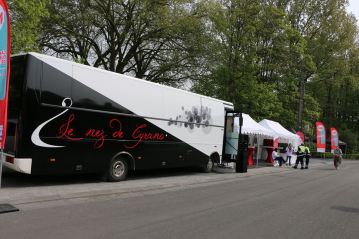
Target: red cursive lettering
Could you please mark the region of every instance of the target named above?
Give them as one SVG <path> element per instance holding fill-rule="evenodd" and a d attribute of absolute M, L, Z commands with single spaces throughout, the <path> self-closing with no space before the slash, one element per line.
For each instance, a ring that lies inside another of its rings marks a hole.
<path fill-rule="evenodd" d="M 165 137 L 163 133 L 156 133 L 142 132 L 141 129 L 143 129 L 147 127 L 147 125 L 146 124 L 142 124 L 138 126 L 137 127 L 133 132 L 131 136 L 132 138 L 133 139 L 137 141 L 132 145 L 125 145 L 126 148 L 131 149 L 136 148 L 141 142 L 145 140 L 146 141 L 152 140 L 154 141 L 159 140 L 157 141 L 162 141 L 166 138 Z"/>
<path fill-rule="evenodd" d="M 94 145 L 94 148 L 97 149 L 101 148 L 104 144 L 105 139 L 106 137 L 105 133 L 103 129 L 95 130 L 97 129 L 88 129 L 86 133 L 85 134 L 86 137 L 94 138 L 97 139 Z"/>
<path fill-rule="evenodd" d="M 118 130 L 112 133 L 112 136 L 115 140 L 115 138 L 122 139 L 124 135 L 123 131 L 122 130 L 122 122 L 118 119 L 111 119 L 109 123 L 110 128 L 115 128 L 116 124 L 117 126 Z"/>
<path fill-rule="evenodd" d="M 84 139 L 82 138 L 75 138 L 74 131 L 74 130 L 75 129 L 71 128 L 71 124 L 75 119 L 74 113 L 73 115 L 72 113 L 69 117 L 67 122 L 60 126 L 57 137 L 60 138 L 64 138 L 68 139 L 72 141 L 78 141 Z"/>
<path fill-rule="evenodd" d="M 165 134 L 158 132 L 146 132 L 147 124 L 140 124 L 136 126 L 136 127 L 131 136 L 132 142 L 124 146 L 129 149 L 133 149 L 137 147 L 141 142 L 146 141 L 163 141 L 165 138 Z M 60 138 L 64 138 L 73 141 L 80 141 L 86 138 L 77 138 L 75 132 L 74 128 L 72 128 L 72 124 L 75 120 L 75 115 L 71 114 L 65 123 L 59 127 L 57 137 Z M 104 129 L 88 128 L 85 133 L 81 133 L 84 137 L 88 138 L 95 139 L 94 148 L 99 149 L 103 147 L 107 136 Z M 114 118 L 108 122 L 108 126 L 112 129 L 111 135 L 113 139 L 124 139 L 124 134 L 122 122 L 118 119 Z"/>

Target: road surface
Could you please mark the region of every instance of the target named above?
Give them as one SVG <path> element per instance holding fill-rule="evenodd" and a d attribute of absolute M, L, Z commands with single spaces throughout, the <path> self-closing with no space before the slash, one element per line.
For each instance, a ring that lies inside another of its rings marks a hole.
<path fill-rule="evenodd" d="M 0 214 L 0 238 L 22 239 L 27 238 L 87 238 L 154 238 L 158 239 L 179 238 L 221 238 L 264 238 L 268 239 L 289 238 L 321 238 L 325 239 L 338 238 L 359 238 L 359 161 L 345 161 L 341 169 L 335 171 L 330 161 L 318 161 L 308 170 L 285 168 L 251 169 L 248 174 L 201 174 L 193 173 L 177 174 L 172 177 L 145 177 L 114 184 L 97 184 L 88 182 L 72 185 L 43 185 L 32 192 L 33 184 L 28 189 L 30 193 L 38 192 L 43 195 L 32 195 L 33 201 L 30 194 L 16 192 L 24 189 L 20 187 L 5 187 L 0 193 L 4 192 L 2 200 L 11 201 L 13 191 L 15 206 L 20 208 L 20 212 Z M 89 189 L 77 194 L 68 188 L 81 188 L 81 186 L 88 188 L 91 184 L 95 193 L 91 194 Z M 48 196 L 45 192 L 54 188 L 60 190 Z M 97 191 L 102 187 L 107 189 L 104 192 Z M 25 199 L 20 199 L 21 194 Z"/>

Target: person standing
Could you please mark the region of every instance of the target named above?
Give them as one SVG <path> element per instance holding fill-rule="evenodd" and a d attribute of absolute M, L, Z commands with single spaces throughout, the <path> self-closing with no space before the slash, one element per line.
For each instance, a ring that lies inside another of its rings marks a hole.
<path fill-rule="evenodd" d="M 272 153 L 272 156 L 273 160 L 278 161 L 280 167 L 281 167 L 284 161 L 283 157 L 281 157 L 277 151 L 279 149 L 275 148 Z"/>
<path fill-rule="evenodd" d="M 303 143 L 298 147 L 297 154 L 297 159 L 295 163 L 295 166 L 293 168 L 297 169 L 299 162 L 301 165 L 301 169 L 304 169 L 303 160 L 305 156 L 305 152 L 306 148 Z"/>
<path fill-rule="evenodd" d="M 341 164 L 342 160 L 342 155 L 343 155 L 342 151 L 339 146 L 337 146 L 334 151 L 333 154 L 334 152 L 334 163 L 335 169 L 338 169 L 338 166 Z"/>
<path fill-rule="evenodd" d="M 309 165 L 310 155 L 310 150 L 308 146 L 305 146 L 305 157 L 304 155 L 305 159 L 305 169 L 308 169 Z"/>
<path fill-rule="evenodd" d="M 292 145 L 291 144 L 290 142 L 286 148 L 286 165 L 289 166 L 287 165 L 291 166 L 291 160 L 293 153 L 294 149 Z"/>

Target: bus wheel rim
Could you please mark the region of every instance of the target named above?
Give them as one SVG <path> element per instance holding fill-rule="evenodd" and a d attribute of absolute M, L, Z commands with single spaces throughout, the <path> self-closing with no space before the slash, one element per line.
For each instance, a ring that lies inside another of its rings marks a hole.
<path fill-rule="evenodd" d="M 121 177 L 124 174 L 125 170 L 125 166 L 123 162 L 117 161 L 119 162 L 116 162 L 113 166 L 113 175 L 117 177 Z"/>

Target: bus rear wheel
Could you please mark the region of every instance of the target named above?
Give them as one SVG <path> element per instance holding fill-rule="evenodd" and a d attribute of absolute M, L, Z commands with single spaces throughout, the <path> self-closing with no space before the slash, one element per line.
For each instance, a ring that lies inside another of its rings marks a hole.
<path fill-rule="evenodd" d="M 109 166 L 108 177 L 108 181 L 117 182 L 126 179 L 128 172 L 129 168 L 128 167 L 128 162 L 124 158 L 118 157 L 113 159 L 112 159 Z"/>

